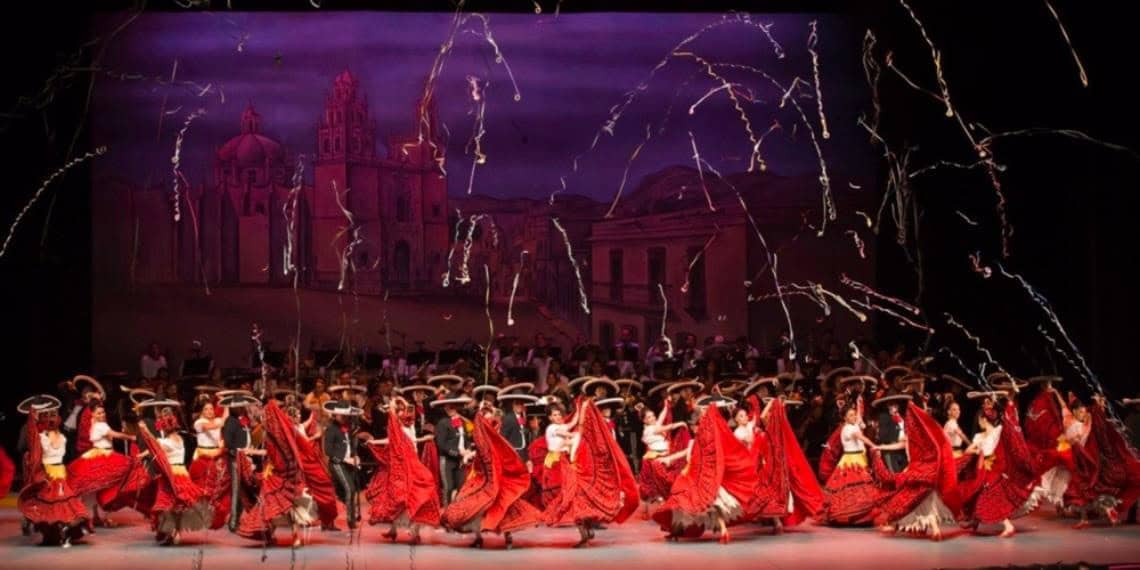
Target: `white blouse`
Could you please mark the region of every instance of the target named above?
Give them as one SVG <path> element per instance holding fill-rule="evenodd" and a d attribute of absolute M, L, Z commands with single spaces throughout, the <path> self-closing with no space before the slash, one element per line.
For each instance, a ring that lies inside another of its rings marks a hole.
<path fill-rule="evenodd" d="M 183 465 L 185 456 L 185 448 L 181 438 L 175 440 L 172 438 L 160 438 L 158 441 L 164 452 L 168 461 L 172 465 Z"/>
<path fill-rule="evenodd" d="M 664 453 L 668 451 L 668 442 L 665 437 L 664 432 L 654 425 L 643 427 L 643 433 L 642 440 L 648 450 L 658 453 Z"/>
<path fill-rule="evenodd" d="M 107 422 L 96 422 L 90 427 L 89 438 L 95 448 L 104 449 L 112 449 L 112 442 L 109 435 L 112 430 Z"/>
<path fill-rule="evenodd" d="M 1065 429 L 1065 439 L 1071 444 L 1080 445 L 1084 445 L 1089 435 L 1090 431 L 1085 423 L 1073 420 Z"/>
<path fill-rule="evenodd" d="M 545 435 L 547 446 L 549 452 L 563 452 L 567 450 L 567 438 L 557 431 L 562 428 L 560 424 L 552 424 L 546 427 Z"/>
<path fill-rule="evenodd" d="M 206 428 L 207 424 L 211 421 L 204 418 L 200 418 L 194 422 L 194 429 L 196 433 L 196 443 L 199 448 L 215 448 L 222 447 L 221 427 L 213 428 Z"/>
<path fill-rule="evenodd" d="M 416 439 L 416 433 L 415 424 L 413 423 L 412 425 L 404 426 L 401 428 L 404 434 L 414 443 Z"/>
<path fill-rule="evenodd" d="M 842 429 L 841 434 L 841 439 L 844 452 L 846 453 L 865 452 L 865 447 L 864 443 L 859 436 L 862 430 L 857 425 L 849 424 L 845 424 Z"/>
<path fill-rule="evenodd" d="M 47 433 L 39 433 L 42 452 L 42 463 L 46 465 L 58 465 L 63 463 L 63 458 L 67 449 L 67 438 L 61 433 L 58 434 L 59 444 L 58 448 L 52 446 L 50 439 Z"/>
<path fill-rule="evenodd" d="M 952 447 L 957 448 L 964 446 L 965 441 L 958 423 L 956 419 L 949 419 L 944 425 L 943 429 L 950 441 Z"/>
<path fill-rule="evenodd" d="M 998 426 L 991 431 L 987 436 L 987 432 L 981 432 L 975 435 L 972 443 L 978 446 L 980 452 L 983 456 L 988 457 L 993 455 L 1000 440 L 1002 426 Z"/>
<path fill-rule="evenodd" d="M 736 439 L 750 449 L 754 441 L 754 431 L 748 424 L 738 426 L 734 429 L 733 433 Z"/>

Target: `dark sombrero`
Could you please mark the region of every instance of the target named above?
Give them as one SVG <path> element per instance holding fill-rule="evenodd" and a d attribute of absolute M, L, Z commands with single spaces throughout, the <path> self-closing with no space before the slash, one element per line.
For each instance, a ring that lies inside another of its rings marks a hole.
<path fill-rule="evenodd" d="M 338 415 L 357 416 L 363 414 L 363 410 L 360 408 L 353 405 L 349 402 L 341 400 L 331 400 L 324 403 L 322 407 L 325 412 L 331 415 Z"/>
<path fill-rule="evenodd" d="M 881 405 L 889 404 L 893 403 L 903 405 L 912 399 L 912 396 L 907 394 L 898 394 L 881 397 L 871 402 L 872 407 L 877 407 Z"/>
<path fill-rule="evenodd" d="M 440 399 L 430 402 L 429 406 L 434 408 L 435 407 L 452 405 L 463 406 L 474 401 L 472 398 L 464 396 L 454 398 Z"/>

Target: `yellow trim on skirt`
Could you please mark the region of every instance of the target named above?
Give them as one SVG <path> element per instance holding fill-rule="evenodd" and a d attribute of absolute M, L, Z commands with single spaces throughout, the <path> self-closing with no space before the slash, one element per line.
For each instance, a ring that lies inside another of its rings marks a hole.
<path fill-rule="evenodd" d="M 988 471 L 993 469 L 993 465 L 995 460 L 996 455 L 991 455 L 983 458 L 982 467 L 983 469 Z"/>
<path fill-rule="evenodd" d="M 652 460 L 656 459 L 665 455 L 666 454 L 662 453 L 650 450 L 643 455 L 643 459 L 648 460 Z"/>
<path fill-rule="evenodd" d="M 544 464 L 545 468 L 549 469 L 558 464 L 561 459 L 562 453 L 557 451 L 549 451 L 546 455 L 544 460 Z"/>
<path fill-rule="evenodd" d="M 845 452 L 839 461 L 836 467 L 840 469 L 849 468 L 857 468 L 855 467 L 866 469 L 868 466 L 867 455 L 863 452 L 847 453 Z"/>
<path fill-rule="evenodd" d="M 199 448 L 201 447 L 195 449 L 193 458 L 196 460 L 200 458 L 200 457 L 213 458 L 220 456 L 223 450 L 222 448 Z"/>
<path fill-rule="evenodd" d="M 96 458 L 109 456 L 112 454 L 112 450 L 108 449 L 98 448 L 91 448 L 80 457 L 86 459 L 92 459 Z"/>
<path fill-rule="evenodd" d="M 52 480 L 62 480 L 67 478 L 67 471 L 65 465 L 61 464 L 43 464 L 47 477 Z"/>

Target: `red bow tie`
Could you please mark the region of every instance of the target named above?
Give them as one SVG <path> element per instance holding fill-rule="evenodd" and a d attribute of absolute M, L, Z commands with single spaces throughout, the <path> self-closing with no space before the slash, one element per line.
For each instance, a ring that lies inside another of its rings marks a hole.
<path fill-rule="evenodd" d="M 458 429 L 463 426 L 463 421 L 461 417 L 457 416 L 451 418 L 450 422 L 452 427 Z"/>
<path fill-rule="evenodd" d="M 349 426 L 342 423 L 339 427 L 341 432 L 345 434 L 349 433 Z"/>
<path fill-rule="evenodd" d="M 246 416 L 244 416 L 239 419 L 239 421 L 243 428 L 248 428 L 250 424 L 250 419 Z"/>

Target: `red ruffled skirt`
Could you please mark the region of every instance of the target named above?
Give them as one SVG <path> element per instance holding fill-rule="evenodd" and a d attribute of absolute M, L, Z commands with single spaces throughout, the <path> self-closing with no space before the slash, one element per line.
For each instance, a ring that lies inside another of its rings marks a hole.
<path fill-rule="evenodd" d="M 963 500 L 963 512 L 967 520 L 975 520 L 983 524 L 991 524 L 1023 516 L 1035 508 L 1039 498 L 1032 488 L 1018 485 L 1010 478 L 998 471 L 989 468 L 983 463 L 976 471 L 975 477 L 960 482 L 959 487 Z"/>
<path fill-rule="evenodd" d="M 638 477 L 638 484 L 640 497 L 647 502 L 668 497 L 673 483 L 684 467 L 684 462 L 677 461 L 667 465 L 648 456 L 642 459 L 642 461 Z"/>
<path fill-rule="evenodd" d="M 87 510 L 67 480 L 66 471 L 63 465 L 51 465 L 43 467 L 47 473 L 35 478 L 32 483 L 24 487 L 19 494 L 17 502 L 18 507 L 23 516 L 36 525 L 47 525 L 62 524 L 70 526 L 79 525 L 89 517 Z"/>
<path fill-rule="evenodd" d="M 404 476 L 404 470 L 391 468 L 387 449 L 374 454 L 378 463 L 376 470 L 364 493 L 370 509 L 369 524 L 376 525 L 386 523 L 400 525 L 423 524 L 435 527 L 440 525 L 439 493 L 437 489 L 428 485 L 415 485 Z M 419 462 L 419 457 L 412 457 L 405 460 Z"/>
<path fill-rule="evenodd" d="M 92 448 L 68 465 L 68 479 L 74 491 L 80 496 L 120 485 L 131 470 L 132 465 L 131 459 L 120 453 L 109 450 L 97 448 Z"/>
<path fill-rule="evenodd" d="M 569 454 L 564 454 L 555 467 L 546 471 L 558 471 L 561 487 L 556 497 L 548 501 L 544 514 L 545 524 L 549 526 L 571 526 L 583 521 L 611 522 L 622 508 L 622 502 L 619 489 L 593 485 L 587 479 L 591 474 L 578 474 L 574 465 L 568 458 Z"/>
<path fill-rule="evenodd" d="M 129 457 L 128 470 L 116 485 L 104 488 L 97 493 L 97 502 L 104 511 L 113 512 L 125 508 L 131 508 L 145 516 L 149 516 L 156 496 L 157 484 L 154 477 L 148 472 L 144 461 L 135 457 Z"/>
<path fill-rule="evenodd" d="M 184 466 L 175 464 L 171 478 L 159 477 L 157 481 L 155 497 L 151 512 L 156 531 L 165 533 L 188 530 L 196 530 L 208 527 L 212 519 L 212 515 L 208 497 L 204 490 L 193 482 Z"/>
<path fill-rule="evenodd" d="M 272 535 L 272 530 L 278 526 L 296 524 L 300 526 L 308 526 L 314 523 L 318 518 L 316 503 L 299 477 L 285 478 L 270 472 L 263 477 L 257 504 L 241 514 L 238 534 L 244 538 L 260 540 Z"/>
<path fill-rule="evenodd" d="M 866 455 L 862 453 L 845 453 L 837 466 L 828 479 L 824 487 L 824 496 L 822 519 L 826 523 L 834 525 L 867 525 L 873 522 L 873 511 L 876 499 L 876 489 L 867 464 Z"/>

